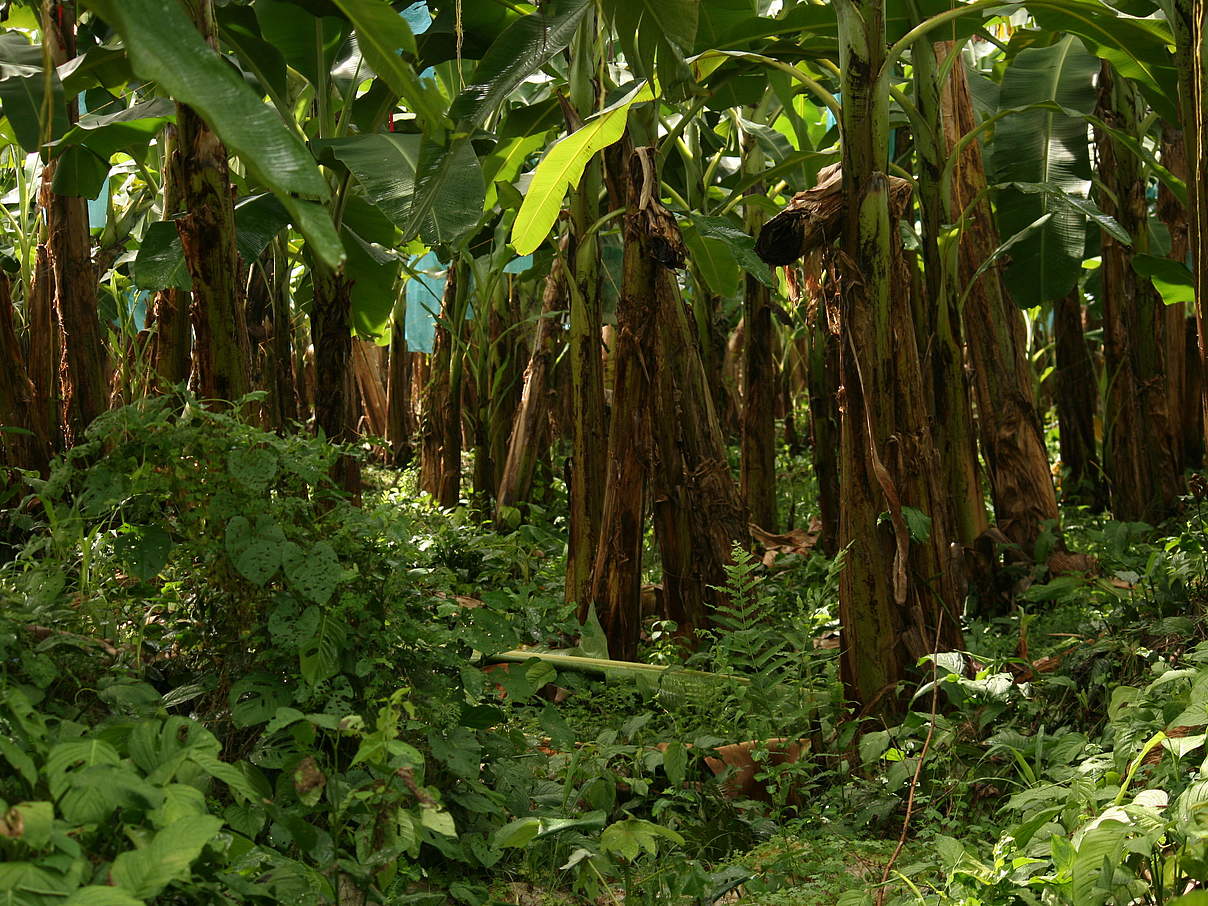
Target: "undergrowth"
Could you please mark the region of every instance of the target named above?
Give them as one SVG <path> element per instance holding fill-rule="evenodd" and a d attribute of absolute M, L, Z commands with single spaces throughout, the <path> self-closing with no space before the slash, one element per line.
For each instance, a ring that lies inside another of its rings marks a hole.
<path fill-rule="evenodd" d="M 966 626 L 967 651 L 941 653 L 922 666 L 907 715 L 893 724 L 850 720 L 838 675 L 835 614 L 840 560 L 795 555 L 770 566 L 736 549 L 714 626 L 689 650 L 666 620 L 646 627 L 647 672 L 560 670 L 540 658 L 496 657 L 521 647 L 601 656 L 598 633 L 581 629 L 562 597 L 562 544 L 555 515 L 496 533 L 471 508 L 440 512 L 416 494 L 409 473 L 375 472 L 363 507 L 352 506 L 327 479 L 337 450 L 301 435 L 272 435 L 184 395 L 154 399 L 104 415 L 44 481 L 29 475 L 25 500 L 6 511 L 5 540 L 15 555 L 0 570 L 0 887 L 3 902 L 76 906 L 243 903 L 353 904 L 565 902 L 811 904 L 1165 904 L 1198 891 L 1208 876 L 1208 779 L 1204 776 L 1208 697 L 1208 601 L 1204 503 L 1189 500 L 1186 518 L 1161 530 L 1070 513 L 1066 541 L 1098 558 L 1096 575 L 1047 576 L 1041 567 L 1022 572 L 1013 612 Z M 906 841 L 883 890 L 878 884 L 903 831 Z"/>

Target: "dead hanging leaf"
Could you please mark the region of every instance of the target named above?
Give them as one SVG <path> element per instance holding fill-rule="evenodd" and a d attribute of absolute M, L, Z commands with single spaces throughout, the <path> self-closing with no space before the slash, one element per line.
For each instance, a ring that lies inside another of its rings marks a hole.
<path fill-rule="evenodd" d="M 782 568 L 788 564 L 777 563 L 782 555 L 808 556 L 817 544 L 822 530 L 821 520 L 815 518 L 810 521 L 808 529 L 795 529 L 786 533 L 771 533 L 752 523 L 748 526 L 753 540 L 764 549 L 762 561 L 766 568 Z"/>
<path fill-rule="evenodd" d="M 307 756 L 299 762 L 294 771 L 294 784 L 300 800 L 307 805 L 312 805 L 317 802 L 327 781 L 325 776 L 319 768 L 314 756 Z"/>

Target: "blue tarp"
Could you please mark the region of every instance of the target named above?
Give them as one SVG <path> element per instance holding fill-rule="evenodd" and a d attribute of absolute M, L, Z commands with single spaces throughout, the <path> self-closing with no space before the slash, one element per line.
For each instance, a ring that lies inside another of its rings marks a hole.
<path fill-rule="evenodd" d="M 442 298 L 447 280 L 447 273 L 434 252 L 410 262 L 410 267 L 417 275 L 407 280 L 404 295 L 406 307 L 404 333 L 409 351 L 432 353 L 435 334 L 435 324 L 440 312 Z"/>

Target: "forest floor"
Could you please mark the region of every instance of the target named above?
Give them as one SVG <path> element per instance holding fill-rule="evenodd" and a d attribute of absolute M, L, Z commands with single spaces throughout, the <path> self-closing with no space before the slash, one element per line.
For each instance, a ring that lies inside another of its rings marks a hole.
<path fill-rule="evenodd" d="M 1182 517 L 1157 529 L 1071 509 L 1062 514 L 1068 546 L 1097 558 L 1093 573 L 1050 576 L 1043 564 L 1021 564 L 999 578 L 1015 602 L 1001 613 L 967 620 L 964 649 L 921 664 L 906 716 L 894 723 L 851 720 L 837 677 L 836 585 L 840 564 L 804 547 L 737 559 L 728 579 L 733 600 L 695 651 L 681 647 L 673 626 L 651 614 L 644 632 L 643 669 L 604 665 L 599 629 L 581 629 L 562 597 L 565 526 L 556 485 L 514 530 L 496 533 L 468 507 L 442 513 L 415 494 L 413 473 L 370 470 L 372 489 L 358 508 L 325 490 L 331 449 L 305 437 L 276 437 L 214 413 L 177 418 L 161 402 L 111 414 L 91 439 L 3 516 L 11 560 L 0 572 L 0 890 L 10 903 L 86 905 L 151 903 L 434 904 L 577 903 L 871 904 L 1166 903 L 1208 879 L 1208 782 L 1202 773 L 1208 710 L 1208 505 L 1189 497 Z M 808 464 L 785 461 L 782 510 L 807 527 Z M 552 651 L 579 657 L 554 666 L 535 655 Z"/>

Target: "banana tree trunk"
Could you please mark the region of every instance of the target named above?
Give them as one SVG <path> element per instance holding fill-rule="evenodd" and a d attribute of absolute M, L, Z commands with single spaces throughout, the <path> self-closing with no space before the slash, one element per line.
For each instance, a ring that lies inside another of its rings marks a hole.
<path fill-rule="evenodd" d="M 41 197 L 47 231 L 47 247 L 54 284 L 54 305 L 62 338 L 62 357 L 59 369 L 63 431 L 68 445 L 79 440 L 88 424 L 108 407 L 108 370 L 97 303 L 97 285 L 91 255 L 91 242 L 86 199 L 58 195 L 51 189 L 56 163 L 50 162 L 44 167 Z M 54 65 L 61 66 L 76 56 L 76 28 L 75 5 L 69 1 L 44 4 L 42 26 Z M 74 124 L 79 118 L 78 101 L 73 98 L 67 103 L 67 121 Z"/>
<path fill-rule="evenodd" d="M 997 527 L 1028 561 L 1046 525 L 1057 525 L 1059 513 L 1041 425 L 1034 398 L 1033 380 L 1028 359 L 1023 314 L 1009 298 L 996 266 L 974 283 L 964 303 L 963 323 L 974 374 L 973 386 L 978 415 L 977 424 L 988 473 Z M 960 235 L 958 286 L 968 287 L 974 274 L 1000 244 L 989 205 L 984 199 L 968 215 L 968 224 Z M 963 61 L 957 60 L 941 94 L 946 146 L 949 155 L 960 138 L 976 127 Z M 980 145 L 973 141 L 963 150 L 955 166 L 952 181 L 952 211 L 965 211 L 976 198 L 984 196 L 986 181 Z M 943 44 L 943 57 L 955 51 L 952 44 Z"/>
<path fill-rule="evenodd" d="M 389 368 L 387 392 L 387 439 L 390 443 L 392 463 L 397 469 L 406 466 L 413 458 L 412 439 L 414 431 L 414 414 L 411 390 L 411 373 L 412 355 L 408 350 L 405 334 L 405 307 L 397 306 L 393 320 L 389 358 Z"/>
<path fill-rule="evenodd" d="M 617 307 L 616 368 L 609 433 L 601 529 L 590 578 L 590 594 L 580 602 L 580 620 L 586 617 L 589 604 L 594 604 L 607 638 L 610 658 L 635 660 L 640 631 L 642 563 L 647 483 L 653 463 L 651 395 L 655 389 L 651 370 L 655 365 L 658 271 L 663 267 L 651 254 L 651 244 L 662 234 L 657 231 L 662 210 L 643 210 L 639 205 L 641 184 L 627 168 L 628 201 L 624 224 L 624 256 L 621 292 Z"/>
<path fill-rule="evenodd" d="M 529 499 L 536 465 L 543 441 L 548 435 L 550 377 L 556 350 L 556 338 L 561 332 L 566 295 L 564 266 L 559 258 L 554 260 L 545 284 L 540 315 L 535 328 L 530 358 L 526 369 L 522 394 L 510 436 L 502 475 L 498 484 L 496 518 L 501 523 L 503 507 L 515 507 Z"/>
<path fill-rule="evenodd" d="M 748 517 L 741 490 L 729 468 L 725 439 L 718 420 L 698 344 L 670 264 L 655 268 L 653 289 L 657 304 L 653 407 L 655 464 L 652 487 L 653 514 L 663 571 L 663 598 L 668 616 L 688 638 L 710 625 L 710 611 L 720 603 L 734 545 L 749 545 Z M 656 209 L 651 211 L 652 232 L 661 230 L 672 248 L 681 238 L 669 213 Z M 769 379 L 761 391 L 770 412 L 774 387 Z M 774 434 L 766 438 L 770 450 Z M 752 387 L 748 384 L 747 406 Z"/>
<path fill-rule="evenodd" d="M 812 463 L 819 489 L 819 502 L 821 529 L 818 545 L 829 556 L 835 556 L 839 549 L 839 527 L 840 495 L 839 478 L 840 416 L 838 401 L 840 388 L 840 365 L 839 300 L 832 285 L 818 288 L 824 295 L 813 308 L 809 316 L 808 333 L 807 387 L 812 444 Z"/>
<path fill-rule="evenodd" d="M 955 275 L 946 267 L 941 252 L 941 234 L 945 224 L 953 222 L 952 201 L 942 184 L 941 176 L 947 157 L 943 125 L 943 113 L 936 58 L 945 59 L 952 50 L 943 44 L 936 48 L 923 39 L 913 46 L 915 98 L 923 122 L 914 135 L 917 151 L 925 288 L 920 325 L 925 342 L 919 344 L 925 373 L 930 376 L 932 408 L 942 471 L 951 508 L 956 540 L 970 550 L 989 527 L 979 476 L 976 435 L 968 380 L 965 372 L 962 330 Z"/>
<path fill-rule="evenodd" d="M 1076 288 L 1053 304 L 1053 316 L 1056 353 L 1055 399 L 1059 428 L 1060 453 L 1063 469 L 1062 488 L 1064 500 L 1090 505 L 1094 510 L 1101 510 L 1107 503 L 1095 432 L 1095 419 L 1098 408 L 1098 382 L 1083 328 L 1083 310 L 1080 291 Z"/>
<path fill-rule="evenodd" d="M 180 205 L 185 214 L 176 221 L 193 287 L 193 328 L 195 336 L 195 352 L 201 393 L 208 399 L 236 402 L 251 390 L 250 349 L 240 287 L 233 200 L 227 150 L 216 134 L 188 106 L 177 104 L 177 137 L 174 165 L 180 181 Z M 194 23 L 210 45 L 216 45 L 216 29 L 212 0 L 198 0 L 193 7 Z"/>
<path fill-rule="evenodd" d="M 34 389 L 33 405 L 38 411 L 36 417 L 48 426 L 48 438 L 52 452 L 62 448 L 63 438 L 60 411 L 59 364 L 62 354 L 62 336 L 54 311 L 54 279 L 48 247 L 44 241 L 38 245 L 26 309 L 26 319 L 28 327 L 28 373 Z"/>
<path fill-rule="evenodd" d="M 1164 306 L 1164 318 L 1166 366 L 1170 395 L 1169 401 L 1173 449 L 1178 458 L 1178 471 L 1182 473 L 1189 463 L 1198 469 L 1197 450 L 1202 448 L 1202 432 L 1198 429 L 1201 420 L 1197 417 L 1186 418 L 1189 392 L 1195 379 L 1193 371 L 1198 365 L 1198 355 L 1188 356 L 1186 340 L 1188 314 L 1186 304 L 1181 302 Z M 1190 252 L 1190 234 L 1187 208 L 1163 182 L 1158 188 L 1156 212 L 1170 234 L 1169 258 L 1180 263 L 1187 263 Z M 1166 124 L 1162 131 L 1161 150 L 1162 163 L 1171 173 L 1185 182 L 1189 182 L 1189 169 L 1186 157 L 1186 141 L 1181 129 Z M 1193 403 L 1193 408 L 1198 408 L 1198 400 Z"/>
<path fill-rule="evenodd" d="M 158 291 L 154 297 L 149 320 L 154 326 L 153 365 L 162 386 L 169 387 L 188 382 L 192 358 L 191 354 L 190 293 L 172 288 Z M 181 187 L 178 156 L 176 150 L 179 140 L 175 125 L 170 124 L 165 127 L 161 137 L 163 159 L 162 176 L 162 219 L 169 220 L 176 216 L 180 209 Z"/>
<path fill-rule="evenodd" d="M 1208 335 L 1208 183 L 1208 89 L 1208 4 L 1203 0 L 1164 0 L 1163 5 L 1175 39 L 1175 55 L 1179 78 L 1180 105 L 1186 156 L 1189 168 L 1188 191 L 1189 237 L 1193 262 L 1193 278 L 1198 345 L 1201 417 L 1198 434 L 1202 439 L 1208 424 Z"/>
<path fill-rule="evenodd" d="M 840 469 L 840 545 L 847 550 L 846 566 L 840 577 L 841 673 L 849 696 L 870 711 L 891 712 L 902 707 L 893 692 L 924 654 L 961 647 L 957 593 L 949 555 L 947 507 L 938 484 L 939 461 L 930 432 L 909 300 L 891 287 L 909 277 L 895 267 L 897 236 L 890 214 L 886 153 L 888 147 L 889 97 L 885 63 L 885 0 L 836 0 L 843 104 L 842 188 L 846 214 L 843 247 L 846 259 L 842 280 L 842 431 Z M 916 513 L 931 519 L 926 532 Z M 889 526 L 880 517 L 888 509 Z"/>
<path fill-rule="evenodd" d="M 420 487 L 443 507 L 455 507 L 460 498 L 461 434 L 460 368 L 454 361 L 462 355 L 459 342 L 465 292 L 464 283 L 464 265 L 456 261 L 450 264 L 431 356 L 429 362 L 430 376 L 425 395 L 420 423 L 421 446 Z"/>
<path fill-rule="evenodd" d="M 744 349 L 744 388 L 740 427 L 740 470 L 742 494 L 752 522 L 769 532 L 777 531 L 777 517 L 775 473 L 775 399 L 777 388 L 773 350 L 773 327 L 769 288 L 749 274 L 745 274 L 744 285 L 743 316 L 746 326 Z M 753 135 L 747 135 L 743 142 L 743 170 L 748 174 L 758 174 L 763 168 L 763 156 Z M 755 235 L 766 219 L 758 205 L 747 205 L 744 214 L 744 226 L 749 234 Z M 745 192 L 748 197 L 763 196 L 763 183 L 755 183 Z"/>
<path fill-rule="evenodd" d="M 571 201 L 568 290 L 570 298 L 569 357 L 572 411 L 571 420 L 572 437 L 569 485 L 570 503 L 566 590 L 567 602 L 587 602 L 602 519 L 607 440 L 601 340 L 602 319 L 601 304 L 600 254 L 597 233 L 592 230 L 600 215 L 599 196 L 603 185 L 602 166 L 598 156 L 587 166 Z M 575 119 L 583 120 L 596 110 L 599 88 L 595 79 L 600 52 L 595 13 L 584 17 L 571 47 L 571 97 Z"/>
<path fill-rule="evenodd" d="M 571 394 L 570 516 L 566 590 L 567 601 L 580 602 L 585 600 L 602 519 L 604 459 L 607 450 L 601 338 L 602 317 L 600 304 L 599 251 L 596 236 L 588 233 L 598 216 L 599 161 L 589 164 L 571 208 L 572 239 L 569 250 L 572 272 L 568 282 L 570 305 L 569 359 Z"/>
<path fill-rule="evenodd" d="M 6 274 L 0 273 L 0 357 L 6 364 L 0 371 L 0 424 L 20 431 L 0 431 L 0 465 L 15 469 L 29 469 L 44 474 L 51 456 L 50 432 L 44 410 L 34 404 L 35 390 L 26 367 L 25 358 L 15 329 L 11 282 Z M 0 483 L 0 490 L 8 484 L 7 475 Z"/>
<path fill-rule="evenodd" d="M 382 381 L 381 348 L 371 341 L 355 339 L 352 346 L 352 368 L 363 409 L 363 417 L 369 433 L 383 438 L 386 434 L 387 426 L 387 404 L 386 388 Z"/>
<path fill-rule="evenodd" d="M 311 314 L 311 332 L 315 355 L 315 377 L 314 406 L 316 426 L 330 442 L 338 444 L 352 443 L 356 438 L 355 386 L 352 365 L 352 339 L 350 321 L 352 279 L 344 274 L 335 272 L 315 261 L 311 266 L 314 292 Z M 333 479 L 337 485 L 355 498 L 361 491 L 360 463 L 351 455 L 341 455 L 333 468 Z"/>
<path fill-rule="evenodd" d="M 1104 233 L 1102 251 L 1104 329 L 1107 390 L 1105 418 L 1105 470 L 1108 478 L 1113 515 L 1120 520 L 1157 522 L 1171 513 L 1182 487 L 1181 448 L 1176 451 L 1166 364 L 1166 314 L 1151 282 L 1132 270 L 1132 255 L 1148 250 L 1148 229 L 1146 187 L 1141 161 L 1114 137 L 1101 133 L 1096 135 L 1100 178 L 1104 186 L 1099 206 L 1134 239 L 1131 249 Z M 1105 61 L 1100 71 L 1098 115 L 1107 123 L 1136 136 L 1144 107 L 1137 87 L 1118 76 Z"/>
<path fill-rule="evenodd" d="M 294 365 L 293 336 L 293 325 L 287 263 L 287 252 L 284 238 L 280 237 L 273 243 L 272 260 L 272 283 L 271 288 L 272 335 L 269 347 L 269 365 L 268 380 L 271 384 L 271 392 L 278 430 L 285 430 L 299 419 L 299 407 Z"/>

